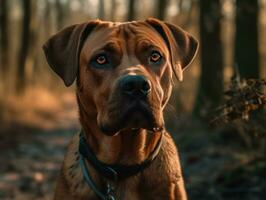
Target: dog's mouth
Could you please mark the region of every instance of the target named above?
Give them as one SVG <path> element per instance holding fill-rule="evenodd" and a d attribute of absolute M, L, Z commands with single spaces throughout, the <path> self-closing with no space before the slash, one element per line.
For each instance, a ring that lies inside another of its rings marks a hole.
<path fill-rule="evenodd" d="M 113 114 L 113 116 L 110 112 L 110 116 L 108 122 L 102 123 L 100 123 L 100 128 L 103 133 L 111 136 L 117 134 L 121 132 L 138 132 L 138 130 L 142 129 L 146 129 L 151 132 L 157 132 L 162 130 L 163 128 L 163 123 L 158 120 L 155 116 L 156 116 L 156 114 L 154 110 L 147 102 L 141 101 L 136 101 L 127 106 L 123 106 L 126 108 L 121 109 Z"/>
<path fill-rule="evenodd" d="M 149 127 L 133 128 L 127 127 L 123 128 L 118 126 L 114 127 L 116 126 L 112 126 L 102 125 L 104 126 L 100 126 L 101 131 L 105 134 L 111 136 L 117 135 L 118 134 L 122 132 L 136 132 L 136 133 L 140 131 L 141 129 L 145 129 L 152 133 L 155 133 L 163 130 L 164 129 L 163 126 Z"/>

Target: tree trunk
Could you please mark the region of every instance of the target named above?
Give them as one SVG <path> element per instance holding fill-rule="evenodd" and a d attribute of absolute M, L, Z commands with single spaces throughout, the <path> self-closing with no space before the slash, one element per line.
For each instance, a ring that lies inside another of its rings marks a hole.
<path fill-rule="evenodd" d="M 18 93 L 23 92 L 23 91 L 25 87 L 25 76 L 26 60 L 28 55 L 30 39 L 30 29 L 31 9 L 31 1 L 29 0 L 22 0 L 23 21 L 22 24 L 22 31 L 20 45 L 21 45 L 20 48 L 18 57 L 17 76 L 17 85 L 16 87 Z"/>
<path fill-rule="evenodd" d="M 105 18 L 105 7 L 104 0 L 99 0 L 98 4 L 99 2 L 98 7 L 98 15 L 99 19 L 104 20 Z"/>
<path fill-rule="evenodd" d="M 45 1 L 45 6 L 44 10 L 43 19 L 42 23 L 43 23 L 45 28 L 44 31 L 45 35 L 49 36 L 50 35 L 51 35 L 53 27 L 52 26 L 51 18 L 52 12 L 52 6 L 50 1 L 48 0 Z"/>
<path fill-rule="evenodd" d="M 235 46 L 235 63 L 239 70 L 240 76 L 243 78 L 259 78 L 259 63 L 258 40 L 258 0 L 236 0 L 236 23 Z"/>
<path fill-rule="evenodd" d="M 169 2 L 169 0 L 158 0 L 157 11 L 157 18 L 161 20 L 164 20 L 166 16 L 166 9 Z"/>
<path fill-rule="evenodd" d="M 0 78 L 6 77 L 5 76 L 6 72 L 8 71 L 9 65 L 9 47 L 8 28 L 8 0 L 0 0 L 0 73 L 4 76 Z"/>
<path fill-rule="evenodd" d="M 27 72 L 25 75 L 27 82 L 29 85 L 33 85 L 34 83 L 34 81 L 40 81 L 40 78 L 42 78 L 42 74 L 38 74 L 40 63 L 39 61 L 38 63 L 39 51 L 36 51 L 36 46 L 38 46 L 39 36 L 40 38 L 40 33 L 39 24 L 41 24 L 41 21 L 37 13 L 38 2 L 36 1 L 32 1 L 31 4 L 31 11 L 30 30 L 30 38 L 28 54 L 30 54 L 27 56 L 26 63 L 27 66 L 26 71 Z M 46 20 L 49 20 L 49 17 L 47 16 Z"/>
<path fill-rule="evenodd" d="M 135 20 L 135 6 L 136 0 L 129 0 L 128 3 L 128 13 L 127 20 L 130 21 Z"/>
<path fill-rule="evenodd" d="M 65 1 L 64 2 L 63 4 L 60 0 L 56 0 L 55 2 L 56 8 L 56 13 L 57 27 L 58 29 L 62 29 L 64 27 L 66 19 L 69 13 L 69 8 L 70 4 L 69 0 Z"/>
<path fill-rule="evenodd" d="M 223 89 L 223 55 L 222 51 L 221 30 L 221 9 L 219 0 L 200 0 L 200 22 L 201 60 L 201 73 L 199 86 L 196 100 L 194 108 L 194 114 L 197 116 L 202 116 L 206 115 L 206 111 L 211 108 L 218 105 L 222 99 Z"/>
<path fill-rule="evenodd" d="M 110 17 L 112 21 L 116 21 L 116 14 L 117 4 L 116 0 L 111 0 L 111 6 L 110 11 L 111 9 L 110 13 Z"/>

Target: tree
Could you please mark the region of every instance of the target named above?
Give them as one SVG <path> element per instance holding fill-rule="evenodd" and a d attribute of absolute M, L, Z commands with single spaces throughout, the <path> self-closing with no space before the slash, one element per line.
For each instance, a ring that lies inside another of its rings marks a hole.
<path fill-rule="evenodd" d="M 164 20 L 166 16 L 166 9 L 169 2 L 169 0 L 158 0 L 157 9 L 157 18 L 161 20 Z"/>
<path fill-rule="evenodd" d="M 234 58 L 235 63 L 239 70 L 240 76 L 243 78 L 259 78 L 259 64 L 258 41 L 258 0 L 236 0 L 236 20 L 235 49 L 235 53 Z"/>
<path fill-rule="evenodd" d="M 18 58 L 17 73 L 17 81 L 16 86 L 17 92 L 22 92 L 25 87 L 25 76 L 26 60 L 28 55 L 30 39 L 30 29 L 31 9 L 31 1 L 29 0 L 22 0 L 23 22 L 22 20 L 22 32 L 20 42 L 20 46 Z"/>
<path fill-rule="evenodd" d="M 136 0 L 129 0 L 128 3 L 128 16 L 127 17 L 128 21 L 136 20 L 135 19 L 135 4 Z"/>
<path fill-rule="evenodd" d="M 219 0 L 200 0 L 200 27 L 201 67 L 201 73 L 199 87 L 194 109 L 194 113 L 198 116 L 204 115 L 203 112 L 212 107 L 218 105 L 222 98 L 223 88 L 223 55 L 222 51 L 221 30 L 221 8 Z"/>
<path fill-rule="evenodd" d="M 0 70 L 1 74 L 5 75 L 9 66 L 9 48 L 8 29 L 8 0 L 0 0 Z M 5 76 L 1 77 L 2 78 Z"/>
<path fill-rule="evenodd" d="M 57 25 L 58 29 L 62 29 L 64 27 L 65 23 L 65 21 L 69 13 L 70 2 L 69 0 L 65 1 L 62 2 L 61 0 L 57 0 L 55 1 L 56 9 L 56 15 Z"/>
<path fill-rule="evenodd" d="M 45 6 L 43 16 L 43 22 L 42 22 L 45 28 L 44 33 L 45 31 L 45 35 L 47 35 L 47 36 L 51 34 L 52 30 L 51 16 L 52 14 L 52 2 L 51 4 L 50 0 L 46 0 L 45 2 Z"/>
<path fill-rule="evenodd" d="M 104 20 L 105 18 L 105 7 L 104 0 L 99 0 L 98 4 L 99 2 L 98 9 L 98 15 L 99 19 Z"/>
<path fill-rule="evenodd" d="M 117 20 L 116 19 L 116 14 L 117 4 L 116 0 L 111 0 L 110 16 L 110 19 L 113 21 Z"/>

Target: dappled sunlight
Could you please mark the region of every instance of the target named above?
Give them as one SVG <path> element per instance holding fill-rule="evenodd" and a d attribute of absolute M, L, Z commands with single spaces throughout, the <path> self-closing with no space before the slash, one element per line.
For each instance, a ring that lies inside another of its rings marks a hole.
<path fill-rule="evenodd" d="M 9 96 L 5 101 L 6 105 L 5 106 L 6 111 L 4 114 L 4 120 L 6 120 L 6 123 L 11 122 L 19 123 L 28 126 L 37 127 L 43 129 L 65 129 L 69 128 L 78 127 L 78 112 L 76 102 L 75 92 L 73 91 L 66 92 L 60 93 L 53 92 L 45 88 L 39 87 L 33 87 L 27 89 L 24 95 L 20 96 Z"/>

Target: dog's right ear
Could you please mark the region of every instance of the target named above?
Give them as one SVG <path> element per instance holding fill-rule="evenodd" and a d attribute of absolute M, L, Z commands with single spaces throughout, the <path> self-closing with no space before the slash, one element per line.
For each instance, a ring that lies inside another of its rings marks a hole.
<path fill-rule="evenodd" d="M 96 20 L 94 21 L 90 21 L 86 23 L 78 24 L 67 27 L 60 31 L 54 35 L 43 45 L 43 49 L 48 63 L 53 70 L 57 74 L 61 77 L 64 82 L 66 86 L 70 86 L 75 80 L 77 76 L 79 64 L 79 58 L 80 52 L 84 42 L 87 37 L 92 31 L 100 22 L 100 20 Z"/>
<path fill-rule="evenodd" d="M 153 18 L 150 18 L 146 20 L 146 24 L 147 23 L 157 31 L 162 37 L 165 41 L 169 49 L 171 57 L 172 62 L 172 66 L 174 73 L 179 80 L 182 81 L 183 77 L 183 71 L 193 60 L 197 52 L 198 48 L 198 41 L 191 35 L 177 26 L 169 23 L 158 20 Z"/>

